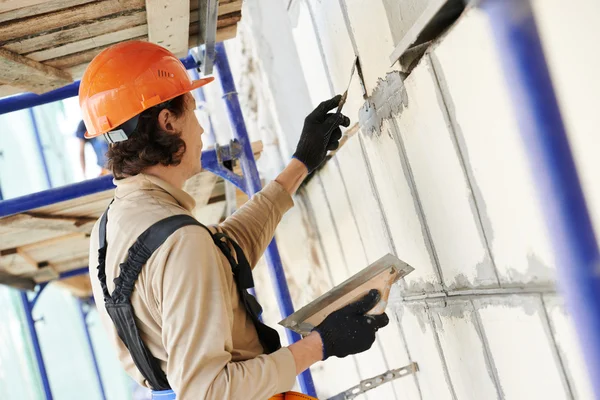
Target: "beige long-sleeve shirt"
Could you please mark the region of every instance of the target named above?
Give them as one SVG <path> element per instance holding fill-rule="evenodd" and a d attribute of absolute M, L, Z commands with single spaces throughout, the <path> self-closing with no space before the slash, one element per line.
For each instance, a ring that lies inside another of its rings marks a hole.
<path fill-rule="evenodd" d="M 292 388 L 295 378 L 295 362 L 290 350 L 283 348 L 269 355 L 265 355 L 252 322 L 239 299 L 230 265 L 225 257 L 215 245 L 207 231 L 200 226 L 186 226 L 173 233 L 150 258 L 140 274 L 131 297 L 138 328 L 147 347 L 158 360 L 179 400 L 200 399 L 252 399 L 263 400 Z M 114 289 L 114 279 L 119 273 L 118 265 L 126 259 L 127 251 L 141 233 L 154 223 L 171 215 L 190 214 L 195 205 L 193 198 L 186 193 L 155 177 L 142 174 L 116 181 L 115 199 L 108 212 L 106 271 L 109 293 Z M 210 229 L 226 233 L 240 245 L 253 268 L 273 236 L 274 231 L 282 216 L 293 204 L 291 197 L 278 183 L 272 182 L 223 223 Z M 135 366 L 128 351 L 118 336 L 113 324 L 105 310 L 102 291 L 97 276 L 98 222 L 90 238 L 90 273 L 94 295 L 104 326 L 117 349 L 120 360 L 128 374 L 141 384 L 148 385 Z"/>

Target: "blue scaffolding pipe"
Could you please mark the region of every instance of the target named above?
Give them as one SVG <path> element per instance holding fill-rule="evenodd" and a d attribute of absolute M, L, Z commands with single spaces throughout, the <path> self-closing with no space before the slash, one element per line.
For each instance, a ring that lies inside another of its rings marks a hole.
<path fill-rule="evenodd" d="M 85 309 L 90 305 L 86 305 L 81 299 L 77 299 L 78 304 L 85 334 L 90 353 L 92 359 L 97 381 L 100 391 L 102 400 L 106 400 L 106 395 L 99 367 L 95 350 L 93 344 L 87 320 L 89 313 L 89 309 Z"/>
<path fill-rule="evenodd" d="M 33 310 L 33 305 L 30 301 L 26 292 L 21 292 L 20 294 L 28 329 L 36 358 L 37 364 L 45 395 L 45 400 L 52 400 L 53 398 L 50 384 L 40 346 L 39 339 L 35 325 L 35 321 L 32 314 Z"/>
<path fill-rule="evenodd" d="M 87 266 L 79 268 L 59 273 L 59 278 L 60 280 L 70 278 L 76 276 L 84 275 L 89 273 L 89 268 Z"/>
<path fill-rule="evenodd" d="M 53 186 L 47 161 L 43 146 L 42 140 L 35 114 L 33 109 L 29 108 L 28 112 L 32 126 L 37 149 L 41 160 L 45 178 L 46 179 L 47 187 L 50 188 Z"/>
<path fill-rule="evenodd" d="M 0 202 L 0 217 L 4 217 L 61 202 L 108 190 L 114 189 L 113 179 L 112 175 L 108 175 L 101 177 L 43 191 L 11 199 L 4 200 Z M 230 179 L 237 179 L 238 184 L 242 184 L 243 180 L 232 172 L 228 170 L 222 172 L 218 163 L 218 159 L 226 161 L 238 156 L 241 150 L 227 146 L 222 146 L 220 149 L 220 155 L 218 158 L 215 150 L 207 150 L 202 152 L 202 164 L 203 168 L 229 180 L 228 172 L 235 176 Z"/>
<path fill-rule="evenodd" d="M 256 167 L 256 163 L 247 132 L 236 89 L 225 49 L 223 43 L 217 43 L 216 47 L 215 64 L 218 69 L 225 102 L 232 127 L 234 138 L 238 140 L 242 147 L 241 165 L 246 185 L 246 192 L 250 197 L 262 189 L 262 184 Z M 286 317 L 291 314 L 294 310 L 285 275 L 275 239 L 273 239 L 265 253 L 276 294 L 281 316 Z M 316 392 L 309 368 L 298 377 L 299 383 L 302 391 L 311 396 L 316 397 Z M 289 342 L 294 344 L 301 337 L 294 332 L 287 330 Z"/>
<path fill-rule="evenodd" d="M 503 70 L 508 83 L 521 134 L 527 147 L 532 168 L 535 175 L 553 244 L 558 256 L 557 265 L 560 287 L 565 295 L 568 308 L 573 317 L 596 396 L 600 400 L 600 343 L 598 335 L 600 331 L 600 256 L 597 242 L 554 90 L 531 7 L 530 0 L 487 0 L 482 6 L 490 18 L 503 65 Z"/>
<path fill-rule="evenodd" d="M 26 93 L 7 97 L 0 99 L 0 115 L 11 112 L 33 107 L 58 101 L 77 96 L 79 91 L 80 81 L 76 81 L 63 87 L 40 95 L 32 93 Z M 191 54 L 181 60 L 185 67 L 189 70 L 197 67 L 199 65 Z"/>

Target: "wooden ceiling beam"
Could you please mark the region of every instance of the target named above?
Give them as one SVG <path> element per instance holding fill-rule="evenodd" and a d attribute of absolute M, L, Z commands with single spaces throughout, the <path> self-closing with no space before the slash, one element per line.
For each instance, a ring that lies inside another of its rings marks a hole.
<path fill-rule="evenodd" d="M 3 5 L 0 5 L 0 23 L 13 20 L 45 14 L 59 10 L 68 8 L 92 2 L 97 0 L 15 0 L 7 1 L 5 0 Z M 32 1 L 36 3 L 35 5 L 31 5 Z"/>
<path fill-rule="evenodd" d="M 135 10 L 143 9 L 145 4 L 144 0 L 104 0 L 60 10 L 46 14 L 10 21 L 0 24 L 0 44 L 16 39 L 32 36 L 44 32 L 49 32 L 55 30 L 60 30 L 73 25 L 82 24 L 88 24 L 101 18 L 117 14 L 123 14 Z"/>
<path fill-rule="evenodd" d="M 41 63 L 5 49 L 0 48 L 0 82 L 28 91 L 40 94 L 67 85 L 73 81 L 70 73 Z"/>

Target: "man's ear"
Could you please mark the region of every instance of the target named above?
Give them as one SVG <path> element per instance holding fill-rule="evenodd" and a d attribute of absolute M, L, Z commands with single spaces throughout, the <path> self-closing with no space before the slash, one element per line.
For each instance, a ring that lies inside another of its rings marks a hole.
<path fill-rule="evenodd" d="M 164 109 L 159 112 L 158 118 L 158 122 L 160 129 L 168 133 L 176 133 L 175 120 L 176 120 L 175 116 L 169 109 Z"/>

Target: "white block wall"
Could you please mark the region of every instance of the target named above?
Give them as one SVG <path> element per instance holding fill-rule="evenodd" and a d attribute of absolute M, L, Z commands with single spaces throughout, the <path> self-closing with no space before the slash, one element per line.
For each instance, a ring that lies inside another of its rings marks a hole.
<path fill-rule="evenodd" d="M 518 129 L 489 24 L 484 13 L 472 8 L 431 46 L 413 71 L 403 78 L 407 101 L 400 111 L 388 117 L 374 133 L 359 124 L 359 109 L 378 85 L 387 86 L 386 74 L 399 68 L 388 61 L 397 39 L 407 29 L 405 16 L 396 21 L 398 10 L 418 11 L 414 1 L 398 4 L 388 0 L 266 0 L 274 14 L 287 19 L 275 21 L 256 5 L 246 1 L 240 34 L 246 47 L 238 63 L 256 66 L 258 77 L 249 68 L 240 68 L 239 80 L 260 93 L 244 102 L 248 125 L 266 125 L 278 139 L 269 142 L 280 147 L 280 156 L 266 155 L 281 163 L 292 153 L 303 118 L 316 104 L 346 89 L 353 60 L 358 55 L 364 72 L 365 94 L 355 74 L 344 111 L 352 121 L 345 144 L 296 196 L 296 206 L 285 218 L 276 234 L 295 306 L 300 307 L 389 252 L 411 264 L 416 270 L 394 288 L 389 305 L 390 326 L 380 331 L 377 342 L 370 351 L 342 360 L 330 360 L 311 368 L 320 398 L 327 398 L 375 375 L 416 361 L 420 371 L 370 392 L 360 399 L 593 399 L 592 392 L 572 323 L 556 285 L 556 264 L 535 186 L 536 175 L 530 167 Z M 597 229 L 600 225 L 600 195 L 597 123 L 598 81 L 595 77 L 600 61 L 594 52 L 600 6 L 593 0 L 578 0 L 568 5 L 557 0 L 535 1 L 536 15 L 589 204 Z M 260 298 L 265 304 L 265 319 L 273 325 L 280 320 L 267 271 L 261 265 L 255 274 Z M 403 101 L 392 97 L 388 103 Z"/>

